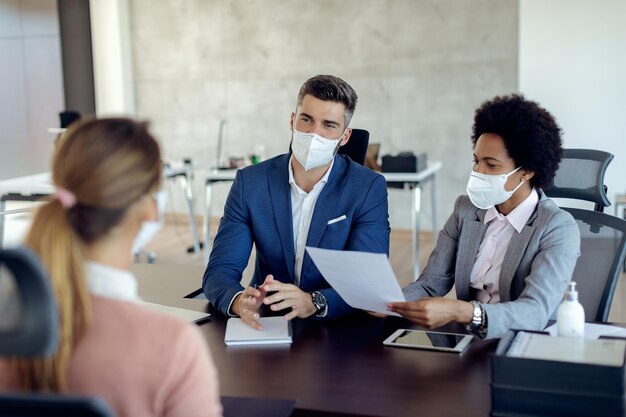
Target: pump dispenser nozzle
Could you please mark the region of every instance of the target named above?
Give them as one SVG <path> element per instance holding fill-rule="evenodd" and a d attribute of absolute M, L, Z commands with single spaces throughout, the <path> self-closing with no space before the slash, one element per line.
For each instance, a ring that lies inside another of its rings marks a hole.
<path fill-rule="evenodd" d="M 565 293 L 564 299 L 567 301 L 577 301 L 578 299 L 578 293 L 576 290 L 576 282 L 572 281 L 568 282 L 568 287 Z"/>

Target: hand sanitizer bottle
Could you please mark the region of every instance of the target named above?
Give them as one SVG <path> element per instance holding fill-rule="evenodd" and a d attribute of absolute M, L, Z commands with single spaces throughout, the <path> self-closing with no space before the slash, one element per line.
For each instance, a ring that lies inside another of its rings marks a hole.
<path fill-rule="evenodd" d="M 569 283 L 562 302 L 557 309 L 557 335 L 560 337 L 567 337 L 584 338 L 584 330 L 585 318 L 583 306 L 578 301 L 578 293 L 575 288 L 577 282 L 571 281 Z"/>

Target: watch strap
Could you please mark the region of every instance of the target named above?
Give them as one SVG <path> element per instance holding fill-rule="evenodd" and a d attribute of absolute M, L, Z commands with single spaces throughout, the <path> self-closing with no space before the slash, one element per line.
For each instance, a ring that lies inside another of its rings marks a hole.
<path fill-rule="evenodd" d="M 466 325 L 466 330 L 471 334 L 477 337 L 481 338 L 485 338 L 487 334 L 487 317 L 484 309 L 481 303 L 474 300 L 469 301 L 471 302 L 473 309 L 473 313 L 471 322 Z"/>

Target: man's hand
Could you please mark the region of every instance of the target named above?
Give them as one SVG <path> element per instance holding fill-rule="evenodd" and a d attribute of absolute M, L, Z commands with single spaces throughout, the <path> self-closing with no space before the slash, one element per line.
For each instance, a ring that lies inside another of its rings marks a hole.
<path fill-rule="evenodd" d="M 262 330 L 262 325 L 257 321 L 260 317 L 258 311 L 267 292 L 262 289 L 258 289 L 254 287 L 248 286 L 243 292 L 236 297 L 231 306 L 232 313 L 240 317 L 243 322 L 258 330 Z"/>
<path fill-rule="evenodd" d="M 440 327 L 451 322 L 456 322 L 464 324 L 468 323 L 472 320 L 473 310 L 473 306 L 468 302 L 457 300 L 438 297 L 432 297 L 409 302 L 397 302 L 389 304 L 388 309 L 399 314 L 412 322 L 429 329 Z"/>
<path fill-rule="evenodd" d="M 272 275 L 268 275 L 264 283 L 260 288 L 266 292 L 276 291 L 277 292 L 263 299 L 263 303 L 270 306 L 271 311 L 277 311 L 286 308 L 290 308 L 293 310 L 284 316 L 285 319 L 290 320 L 296 317 L 305 318 L 315 314 L 317 310 L 312 300 L 311 294 L 305 292 L 295 285 L 282 283 L 274 280 Z"/>

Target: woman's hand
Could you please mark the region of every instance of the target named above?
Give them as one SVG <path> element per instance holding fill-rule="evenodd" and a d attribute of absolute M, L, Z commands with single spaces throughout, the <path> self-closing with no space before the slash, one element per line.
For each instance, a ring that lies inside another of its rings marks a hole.
<path fill-rule="evenodd" d="M 440 327 L 451 322 L 455 322 L 465 324 L 471 322 L 473 314 L 473 307 L 469 302 L 439 297 L 433 297 L 407 302 L 396 302 L 388 305 L 388 309 L 399 314 L 412 322 L 428 329 Z"/>

